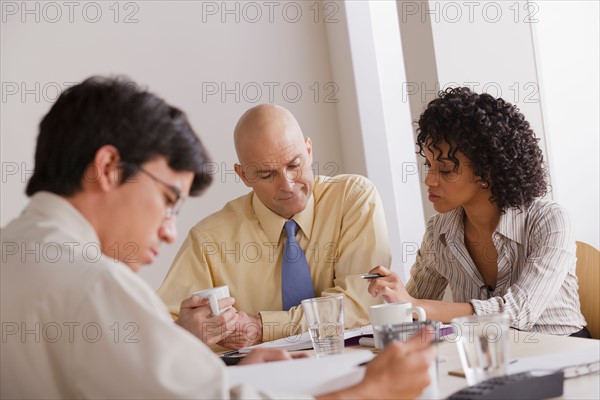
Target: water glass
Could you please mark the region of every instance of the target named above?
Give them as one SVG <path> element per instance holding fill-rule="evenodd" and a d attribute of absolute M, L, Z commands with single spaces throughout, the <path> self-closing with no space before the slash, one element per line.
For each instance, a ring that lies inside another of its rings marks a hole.
<path fill-rule="evenodd" d="M 342 294 L 335 296 L 331 296 L 307 299 L 301 302 L 304 312 L 311 339 L 316 356 L 319 357 L 342 353 L 344 348 L 344 315 L 343 304 L 344 298 Z"/>
<path fill-rule="evenodd" d="M 382 348 L 394 341 L 406 342 L 416 334 L 418 334 L 425 325 L 432 326 L 435 330 L 437 337 L 439 330 L 439 326 L 430 321 L 426 322 L 408 322 L 396 324 L 380 325 L 373 325 L 374 336 L 379 338 Z M 426 387 L 418 400 L 434 400 L 439 398 L 438 372 L 437 359 L 430 364 L 428 372 L 431 383 Z"/>
<path fill-rule="evenodd" d="M 472 386 L 491 378 L 506 375 L 509 358 L 509 315 L 501 313 L 502 314 L 476 315 L 453 319 L 452 324 L 457 334 L 457 345 L 462 365 L 468 385 Z"/>

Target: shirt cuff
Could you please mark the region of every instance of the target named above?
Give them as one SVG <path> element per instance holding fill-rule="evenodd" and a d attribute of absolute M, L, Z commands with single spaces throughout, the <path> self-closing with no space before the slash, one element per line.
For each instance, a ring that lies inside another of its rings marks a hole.
<path fill-rule="evenodd" d="M 499 313 L 503 311 L 502 305 L 495 301 L 490 301 L 493 299 L 485 300 L 481 300 L 473 299 L 469 301 L 473 307 L 475 315 L 484 315 L 496 313 Z"/>
<path fill-rule="evenodd" d="M 287 311 L 261 311 L 260 314 L 262 320 L 263 336 L 263 342 L 270 341 L 297 334 L 301 331 L 301 325 L 290 321 L 289 314 Z"/>

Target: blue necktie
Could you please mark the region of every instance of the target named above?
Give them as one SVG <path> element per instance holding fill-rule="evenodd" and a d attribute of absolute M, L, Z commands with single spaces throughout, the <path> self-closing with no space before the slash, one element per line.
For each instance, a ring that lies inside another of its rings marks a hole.
<path fill-rule="evenodd" d="M 298 226 L 294 220 L 288 220 L 285 224 L 285 228 L 287 232 L 287 238 L 284 249 L 282 267 L 282 287 L 283 307 L 286 311 L 295 306 L 299 305 L 302 300 L 315 297 L 312 281 L 308 264 L 304 253 L 296 240 L 295 236 Z"/>

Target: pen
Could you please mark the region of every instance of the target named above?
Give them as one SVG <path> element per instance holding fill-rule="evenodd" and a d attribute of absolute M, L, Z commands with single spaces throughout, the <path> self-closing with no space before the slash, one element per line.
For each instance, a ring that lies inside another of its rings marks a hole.
<path fill-rule="evenodd" d="M 220 357 L 227 366 L 231 366 L 237 364 L 244 359 L 246 355 L 242 354 L 238 351 L 234 350 L 221 354 Z"/>
<path fill-rule="evenodd" d="M 376 274 L 369 274 L 361 275 L 361 278 L 364 279 L 373 279 L 382 277 L 385 276 L 378 273 L 374 273 Z"/>
<path fill-rule="evenodd" d="M 240 354 L 239 350 L 233 350 L 221 354 L 220 357 L 229 357 L 231 356 Z"/>
<path fill-rule="evenodd" d="M 430 346 L 436 345 L 436 344 L 441 342 L 441 339 L 434 339 L 431 343 L 430 341 Z M 362 367 L 367 365 L 371 360 L 368 360 L 357 365 L 358 367 Z M 512 361 L 511 360 L 511 364 L 514 362 L 518 361 L 516 360 Z M 364 339 L 368 339 L 366 338 L 361 338 L 361 340 Z M 371 347 L 375 347 L 373 342 L 373 346 Z M 447 361 L 447 358 L 446 360 L 443 361 Z M 361 345 L 363 345 L 362 342 Z M 372 338 L 371 340 L 373 340 Z"/>

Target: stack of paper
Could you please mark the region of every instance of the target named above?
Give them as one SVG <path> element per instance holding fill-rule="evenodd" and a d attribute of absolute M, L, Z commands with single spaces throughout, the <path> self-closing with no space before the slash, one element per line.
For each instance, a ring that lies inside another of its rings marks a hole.
<path fill-rule="evenodd" d="M 263 343 L 239 350 L 239 353 L 249 353 L 252 349 L 260 347 L 265 348 L 270 348 L 283 349 L 289 351 L 305 350 L 313 348 L 309 333 L 304 331 L 303 333 L 268 342 Z M 359 327 L 344 331 L 344 340 L 363 335 L 371 335 L 373 332 L 371 325 Z"/>
<path fill-rule="evenodd" d="M 319 358 L 308 358 L 231 367 L 227 369 L 230 387 L 245 384 L 257 389 L 288 394 L 306 394 L 315 396 L 338 390 L 356 384 L 362 380 L 365 368 L 358 365 L 371 360 L 374 356 L 370 350 L 354 350 L 346 353 Z"/>

